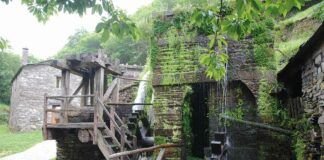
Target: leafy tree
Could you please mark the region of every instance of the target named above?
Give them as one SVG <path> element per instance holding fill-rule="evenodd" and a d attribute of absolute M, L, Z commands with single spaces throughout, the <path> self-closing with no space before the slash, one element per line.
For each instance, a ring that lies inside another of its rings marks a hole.
<path fill-rule="evenodd" d="M 10 100 L 11 92 L 11 81 L 13 77 L 18 70 L 20 66 L 16 64 L 20 64 L 20 58 L 19 56 L 12 53 L 5 52 L 1 51 L 0 54 L 0 97 L 0 103 L 4 103 L 9 104 Z"/>
<path fill-rule="evenodd" d="M 103 44 L 102 45 L 103 48 L 110 58 L 111 57 L 117 59 L 119 59 L 121 63 L 144 65 L 146 60 L 147 53 L 148 47 L 148 40 L 146 39 L 142 39 L 135 41 L 129 36 L 127 37 L 120 38 L 116 37 L 113 37 Z"/>
<path fill-rule="evenodd" d="M 74 35 L 70 36 L 68 42 L 55 56 L 57 58 L 63 58 L 67 56 L 68 55 L 72 55 L 84 53 L 94 53 L 98 51 L 101 47 L 101 44 L 100 35 L 96 33 L 90 33 L 84 30 L 78 30 Z"/>
<path fill-rule="evenodd" d="M 9 42 L 5 39 L 1 37 L 0 38 L 0 49 L 2 52 L 7 49 L 10 48 Z"/>
<path fill-rule="evenodd" d="M 58 13 L 58 12 L 62 12 L 71 14 L 76 13 L 82 16 L 86 13 L 88 9 L 91 9 L 93 15 L 96 13 L 103 16 L 102 22 L 98 23 L 97 28 L 96 26 L 96 31 L 101 33 L 104 40 L 108 38 L 111 33 L 117 36 L 122 36 L 128 34 L 132 35 L 135 39 L 137 36 L 137 30 L 134 22 L 131 21 L 122 11 L 115 8 L 111 0 L 73 0 L 75 1 L 67 0 L 21 0 L 22 4 L 26 5 L 31 13 L 36 16 L 38 20 L 42 22 L 46 22 L 50 17 Z M 6 4 L 10 3 L 10 0 L 0 0 L 1 1 L 6 3 Z"/>
<path fill-rule="evenodd" d="M 200 63 L 207 67 L 206 72 L 208 76 L 217 80 L 224 76 L 225 72 L 223 72 L 225 67 L 224 63 L 228 63 L 226 59 L 224 59 L 226 53 L 226 49 L 227 41 L 225 37 L 228 37 L 235 40 L 241 39 L 251 34 L 251 32 L 259 23 L 265 19 L 272 19 L 277 16 L 281 15 L 285 16 L 292 8 L 297 7 L 299 10 L 305 2 L 305 0 L 266 0 L 262 1 L 258 0 L 234 0 L 236 1 L 219 0 L 215 6 L 199 7 L 194 7 L 191 18 L 192 24 L 196 30 L 203 30 L 206 35 L 211 39 L 209 45 L 210 51 L 206 54 L 202 54 Z M 265 44 L 261 48 L 269 47 L 271 45 Z M 257 36 L 265 36 L 265 34 L 261 34 Z"/>
<path fill-rule="evenodd" d="M 147 52 L 148 40 L 142 39 L 136 41 L 131 38 L 131 36 L 127 36 L 120 38 L 113 36 L 109 39 L 106 42 L 102 43 L 99 34 L 95 33 L 90 33 L 83 30 L 78 30 L 74 35 L 70 36 L 68 42 L 55 56 L 55 58 L 63 58 L 69 55 L 74 55 L 84 53 L 96 53 L 99 49 L 103 49 L 108 56 L 115 59 L 119 59 L 121 63 L 135 64 L 139 64 L 144 65 L 145 63 Z"/>

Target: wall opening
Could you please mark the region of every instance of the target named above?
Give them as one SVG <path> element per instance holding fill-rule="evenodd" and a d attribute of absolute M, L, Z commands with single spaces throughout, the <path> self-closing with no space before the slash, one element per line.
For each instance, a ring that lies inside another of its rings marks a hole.
<path fill-rule="evenodd" d="M 62 77 L 60 76 L 56 76 L 56 88 L 60 88 L 61 86 Z"/>
<path fill-rule="evenodd" d="M 209 146 L 209 126 L 208 111 L 208 107 L 207 103 L 208 99 L 208 93 L 209 85 L 204 83 L 200 83 L 202 84 L 193 84 L 192 87 L 193 92 L 190 98 L 190 103 L 192 110 L 192 119 L 191 124 L 192 132 L 193 136 L 192 137 L 191 150 L 192 156 L 203 158 L 204 158 L 204 148 Z"/>

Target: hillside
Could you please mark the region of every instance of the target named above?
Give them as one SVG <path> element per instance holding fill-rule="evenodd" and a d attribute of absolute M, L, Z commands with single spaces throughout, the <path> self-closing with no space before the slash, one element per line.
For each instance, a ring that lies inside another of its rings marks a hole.
<path fill-rule="evenodd" d="M 275 25 L 276 31 L 275 42 L 274 46 L 276 50 L 277 62 L 278 65 L 277 70 L 282 69 L 291 57 L 297 52 L 299 47 L 311 37 L 311 36 L 324 20 L 324 1 L 319 3 L 315 4 L 308 8 L 302 11 L 297 12 L 286 18 L 278 22 L 276 26 Z"/>

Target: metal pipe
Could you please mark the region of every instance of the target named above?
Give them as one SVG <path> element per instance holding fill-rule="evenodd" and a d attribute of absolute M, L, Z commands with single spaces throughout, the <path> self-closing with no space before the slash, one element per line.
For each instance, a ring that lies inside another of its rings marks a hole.
<path fill-rule="evenodd" d="M 287 134 L 291 134 L 294 133 L 290 130 L 284 129 L 277 127 L 272 126 L 262 123 L 253 122 L 244 120 L 238 119 L 224 115 L 220 115 L 221 117 L 226 119 L 229 120 L 241 123 L 250 125 L 255 126 L 262 128 L 263 128 L 279 132 Z"/>

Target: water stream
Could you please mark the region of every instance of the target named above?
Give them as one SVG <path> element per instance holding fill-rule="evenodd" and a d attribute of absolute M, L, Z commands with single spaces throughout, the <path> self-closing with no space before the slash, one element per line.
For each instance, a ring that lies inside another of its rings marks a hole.
<path fill-rule="evenodd" d="M 146 80 L 145 81 L 140 81 L 139 86 L 136 97 L 134 101 L 134 103 L 143 103 L 145 102 L 146 94 L 147 84 L 148 86 L 146 79 L 147 80 L 149 76 L 149 72 L 146 72 L 142 78 L 142 80 Z M 144 110 L 144 106 L 142 105 L 134 105 L 132 108 L 132 112 L 142 111 Z"/>
<path fill-rule="evenodd" d="M 144 76 L 142 78 L 143 81 L 140 81 L 139 86 L 136 97 L 134 101 L 134 103 L 145 103 L 145 100 L 147 91 L 148 83 L 147 81 L 150 74 L 150 72 L 145 72 Z M 139 123 L 138 121 L 138 125 L 140 132 L 142 141 L 142 145 L 152 146 L 154 143 L 154 137 L 147 136 L 148 130 L 147 126 L 144 126 L 142 121 L 141 119 Z M 132 108 L 132 112 L 134 113 L 136 112 L 143 113 L 144 109 L 144 105 L 133 105 Z"/>

